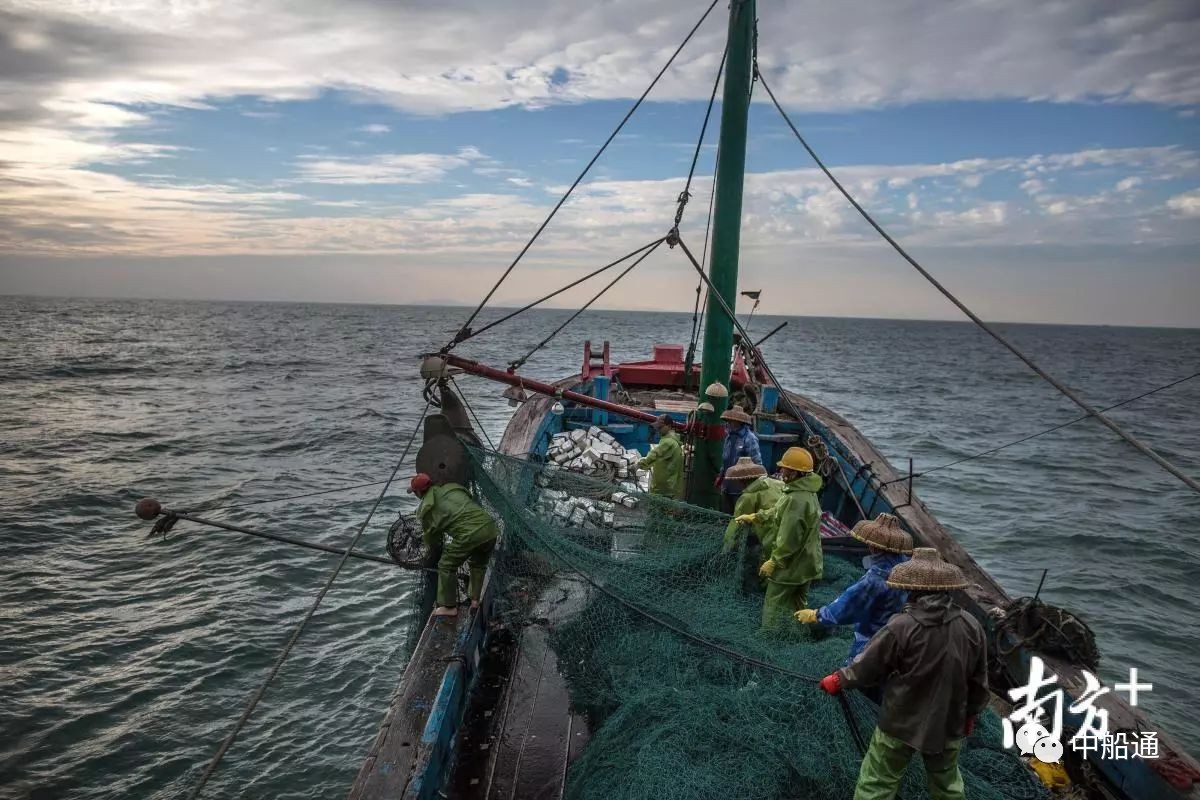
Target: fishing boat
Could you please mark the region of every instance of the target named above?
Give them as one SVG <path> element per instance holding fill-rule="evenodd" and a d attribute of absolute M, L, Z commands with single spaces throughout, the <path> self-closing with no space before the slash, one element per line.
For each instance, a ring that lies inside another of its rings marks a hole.
<path fill-rule="evenodd" d="M 728 634 L 640 592 L 664 590 L 680 577 L 639 571 L 639 563 L 660 560 L 663 545 L 655 535 L 656 520 L 679 521 L 669 535 L 708 539 L 712 561 L 720 561 L 713 533 L 723 526 L 713 481 L 721 466 L 721 413 L 735 396 L 752 416 L 765 464 L 774 464 L 790 445 L 806 445 L 820 463 L 826 561 L 852 564 L 866 551 L 844 532 L 861 520 L 893 513 L 921 546 L 933 547 L 965 573 L 970 584 L 958 599 L 989 631 L 993 706 L 1004 714 L 1009 689 L 1026 684 L 1035 656 L 1050 669 L 1072 706 L 1088 693 L 1095 655 L 1085 629 L 1073 640 L 1066 628 L 1078 618 L 1033 599 L 1011 597 L 945 529 L 913 491 L 912 470 L 902 474 L 845 417 L 781 385 L 734 315 L 749 92 L 758 75 L 754 55 L 755 0 L 732 0 L 729 19 L 710 258 L 701 265 L 678 235 L 679 214 L 663 243 L 680 248 L 699 270 L 708 289 L 701 361 L 693 364 L 695 344 L 656 344 L 648 360 L 613 360 L 620 343 L 583 343 L 580 371 L 551 384 L 521 376 L 522 359 L 500 370 L 454 354 L 453 346 L 472 334 L 466 325 L 448 347 L 427 357 L 421 369 L 438 412 L 427 417 L 417 467 L 437 481 L 470 485 L 502 522 L 502 543 L 488 573 L 481 607 L 456 618 L 429 616 L 349 798 L 454 798 L 850 796 L 839 766 L 870 731 L 870 710 L 842 715 L 847 737 L 807 757 L 821 766 L 816 775 L 799 767 L 775 781 L 776 792 L 758 785 L 706 790 L 671 770 L 694 773 L 705 757 L 722 762 L 725 752 L 766 747 L 746 737 L 682 756 L 667 724 L 656 738 L 633 739 L 640 727 L 663 726 L 662 719 L 636 719 L 637 694 L 616 688 L 620 672 L 603 642 L 580 646 L 578 630 L 604 614 L 619 615 L 623 629 L 647 627 L 678 641 L 688 662 L 727 661 L 721 680 L 736 694 L 776 667 L 775 681 L 800 678 L 731 643 Z M 1069 784 L 1046 787 L 1015 751 L 984 746 L 997 797 L 1034 797 L 1055 793 L 1136 800 L 1199 797 L 1197 764 L 1168 734 L 1158 733 L 1158 758 L 1121 758 L 1097 748 L 1083 756 L 1068 748 L 1064 757 Z M 690 446 L 686 503 L 662 503 L 627 481 L 634 466 L 625 453 L 645 454 L 652 443 L 651 423 L 668 414 Z M 458 373 L 503 383 L 516 410 L 495 452 L 483 449 L 453 377 Z M 1110 691 L 1094 699 L 1113 732 L 1139 733 L 1156 730 L 1140 711 Z M 692 685 L 669 685 L 680 703 L 676 717 L 693 704 L 713 703 L 708 728 L 729 708 Z M 733 587 L 736 570 L 727 563 L 690 572 Z M 837 717 L 836 705 L 808 685 L 804 709 L 825 701 L 827 715 Z M 580 440 L 613 446 L 583 462 L 576 454 Z M 1070 731 L 1085 721 L 1068 709 L 1064 722 Z M 703 729 L 682 732 L 689 744 L 705 737 Z M 632 660 L 656 658 L 653 646 Z M 598 703 L 595 682 L 606 684 Z M 1049 625 L 1063 635 L 1043 636 Z"/>
<path fill-rule="evenodd" d="M 1052 782 L 1001 741 L 1000 720 L 1009 710 L 1009 689 L 1027 684 L 1035 658 L 1052 672 L 1065 695 L 1064 723 L 1069 733 L 1087 722 L 1069 707 L 1084 699 L 1107 714 L 1108 730 L 1138 737 L 1157 728 L 1113 691 L 1093 698 L 1094 644 L 1078 617 L 1033 598 L 1012 598 L 939 522 L 914 491 L 912 468 L 901 472 L 844 416 L 784 386 L 735 314 L 750 89 L 757 80 L 776 101 L 756 65 L 755 0 L 730 0 L 726 49 L 709 109 L 723 80 L 718 155 L 708 241 L 698 258 L 679 232 L 687 188 L 665 235 L 604 267 L 637 261 L 664 245 L 697 271 L 706 295 L 701 358 L 698 328 L 689 344 L 657 343 L 651 353 L 630 353 L 621 342 L 582 342 L 579 370 L 551 384 L 521 375 L 522 357 L 501 369 L 458 355 L 455 347 L 538 303 L 472 330 L 479 308 L 446 346 L 421 360 L 428 404 L 416 467 L 435 481 L 467 485 L 500 523 L 501 534 L 478 607 L 453 617 L 428 615 L 348 797 L 354 800 L 440 798 L 697 798 L 848 797 L 878 709 L 868 697 L 828 698 L 813 681 L 840 665 L 846 639 L 804 635 L 763 639 L 757 630 L 759 598 L 744 589 L 745 549 L 722 553 L 721 536 L 731 518 L 718 510 L 724 410 L 736 401 L 750 416 L 767 466 L 796 444 L 809 449 L 825 482 L 820 494 L 826 572 L 813 597 L 829 599 L 856 577 L 866 547 L 846 534 L 856 523 L 887 513 L 897 517 L 919 546 L 934 547 L 970 581 L 957 599 L 988 631 L 993 711 L 964 747 L 962 763 L 971 797 L 1199 798 L 1200 765 L 1167 733 L 1157 732 L 1157 758 L 1126 758 L 1097 749 L 1064 753 L 1065 782 Z M 687 443 L 687 491 L 682 501 L 652 495 L 638 482 L 637 459 L 653 445 L 652 423 L 665 414 Z M 501 384 L 515 411 L 497 447 L 484 447 L 458 376 L 474 376 Z M 416 560 L 414 523 L 403 516 L 393 528 L 388 550 L 400 562 Z M 1072 395 L 934 282 L 938 289 L 1043 377 Z M 915 762 L 901 797 L 924 796 Z M 433 606 L 435 575 L 423 572 L 425 613 Z"/>

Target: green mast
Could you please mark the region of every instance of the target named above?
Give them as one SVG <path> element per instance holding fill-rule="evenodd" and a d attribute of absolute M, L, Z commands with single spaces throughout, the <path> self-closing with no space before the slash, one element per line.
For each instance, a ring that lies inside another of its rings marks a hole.
<path fill-rule="evenodd" d="M 709 274 L 712 284 L 731 310 L 736 306 L 747 126 L 753 70 L 752 60 L 756 10 L 754 0 L 731 0 L 728 33 L 728 50 L 724 81 L 721 122 Z M 700 385 L 700 400 L 709 399 L 716 411 L 700 416 L 701 423 L 720 424 L 719 415 L 728 405 L 727 397 L 704 397 L 705 388 L 715 382 L 729 388 L 734 326 L 715 296 L 707 299 Z M 721 469 L 723 442 L 719 439 L 696 440 L 688 497 L 691 503 L 716 508 L 720 507 L 720 493 L 713 483 Z"/>

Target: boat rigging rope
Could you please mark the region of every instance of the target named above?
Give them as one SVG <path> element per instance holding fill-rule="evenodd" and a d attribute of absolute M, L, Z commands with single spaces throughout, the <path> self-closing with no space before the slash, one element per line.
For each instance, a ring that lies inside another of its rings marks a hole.
<path fill-rule="evenodd" d="M 1020 444 L 1091 418 L 1091 415 L 1085 414 L 1068 421 L 996 447 L 991 448 L 947 463 L 901 477 L 889 482 L 898 482 L 906 480 L 910 477 L 916 479 L 936 471 L 992 454 L 1004 449 Z M 1129 404 L 1164 390 L 1178 385 L 1200 376 L 1200 371 L 1156 388 L 1104 408 L 1100 412 L 1107 412 Z"/>
<path fill-rule="evenodd" d="M 605 271 L 622 263 L 649 248 L 661 243 L 666 237 L 662 237 L 641 246 L 613 261 L 550 293 L 468 334 L 460 341 L 465 341 L 474 338 L 495 327 L 541 304 Z"/>
<path fill-rule="evenodd" d="M 708 122 L 715 100 L 715 95 L 723 73 L 728 51 L 728 43 L 720 65 L 693 158 L 684 192 L 680 197 L 681 204 L 676 214 L 675 225 L 676 230 L 681 222 L 683 209 L 701 148 L 704 140 Z M 701 310 L 701 289 L 703 285 L 702 281 L 697 284 L 692 321 L 692 328 L 685 363 L 685 388 L 688 384 L 701 329 L 703 314 Z M 719 163 L 719 145 L 714 160 L 713 178 L 711 182 L 710 192 L 701 262 L 706 260 L 708 243 L 711 229 L 716 183 L 715 177 Z M 703 304 L 707 307 L 707 293 Z"/>
<path fill-rule="evenodd" d="M 482 422 L 454 377 L 450 377 L 450 381 L 459 397 L 462 399 L 469 412 L 492 451 L 496 451 L 496 448 Z"/>
<path fill-rule="evenodd" d="M 681 224 L 684 211 L 691 196 L 690 189 L 708 126 L 728 54 L 728 42 L 721 58 L 700 131 L 684 188 L 677 199 L 678 204 L 674 222 L 676 229 Z"/>
<path fill-rule="evenodd" d="M 936 289 L 985 332 L 1015 355 L 1040 377 L 1092 417 L 1096 419 L 1148 458 L 1196 492 L 1200 494 L 1200 482 L 1185 473 L 1177 466 L 1103 414 L 1073 390 L 1048 373 L 1014 344 L 983 320 L 946 288 L 906 251 L 864 208 L 837 179 L 800 133 L 784 110 L 756 64 L 755 72 L 775 107 L 798 140 L 820 169 L 846 199 L 886 242 Z"/>
<path fill-rule="evenodd" d="M 163 509 L 164 518 L 155 527 L 152 533 L 162 533 L 164 538 L 178 520 L 183 520 L 224 530 L 279 542 L 328 553 L 342 555 L 349 551 L 344 549 L 274 533 L 258 530 L 221 521 L 194 516 L 186 511 L 175 511 Z M 351 549 L 349 556 L 358 559 L 395 566 L 393 559 Z"/>
<path fill-rule="evenodd" d="M 717 5 L 720 0 L 713 0 L 641 95 L 633 104 L 612 132 L 549 213 L 517 255 L 462 326 L 454 338 L 443 348 L 443 352 L 448 352 L 456 345 L 470 336 L 470 325 L 528 251 L 611 143 L 672 65 L 676 59 Z"/>
<path fill-rule="evenodd" d="M 378 495 L 366 517 L 358 528 L 343 554 L 268 672 L 239 717 L 232 730 L 222 742 L 189 797 L 193 800 L 199 796 L 227 752 L 248 721 L 253 712 L 301 636 L 343 567 L 350 557 L 387 492 L 403 465 L 420 431 L 430 404 L 427 402 L 402 453 L 383 488 Z"/>
<path fill-rule="evenodd" d="M 734 311 L 719 292 L 715 290 L 708 275 L 687 246 L 674 230 L 667 240 L 669 246 L 679 246 L 707 286 L 710 295 L 716 297 L 721 308 L 742 337 L 744 342 L 753 343 L 752 339 L 738 319 Z M 792 415 L 804 428 L 806 433 L 812 433 L 802 414 L 795 406 L 766 361 L 760 354 L 758 362 L 774 385 L 780 390 L 779 395 L 781 401 L 785 404 Z M 853 480 L 846 475 L 841 459 L 834 457 L 834 461 L 838 466 L 838 473 L 843 481 L 846 492 L 852 499 L 862 515 L 863 519 L 868 518 L 852 488 Z"/>
<path fill-rule="evenodd" d="M 301 494 L 257 500 L 253 500 L 232 504 L 204 507 L 198 507 L 205 505 L 201 503 L 196 507 L 185 507 L 181 513 L 191 513 L 197 511 L 208 513 L 216 511 L 242 508 L 300 499 L 381 485 L 387 482 L 386 480 L 337 487 Z"/>
<path fill-rule="evenodd" d="M 509 371 L 512 372 L 524 365 L 528 359 L 545 346 L 559 333 L 638 265 L 653 253 L 666 239 L 665 237 L 657 241 L 581 307 L 555 329 L 544 339 L 523 356 L 509 363 Z"/>

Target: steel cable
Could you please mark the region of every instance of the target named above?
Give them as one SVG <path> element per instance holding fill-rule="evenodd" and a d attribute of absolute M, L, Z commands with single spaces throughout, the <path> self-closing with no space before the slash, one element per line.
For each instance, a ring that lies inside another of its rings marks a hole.
<path fill-rule="evenodd" d="M 361 524 L 308 610 L 294 631 L 235 724 L 233 729 L 222 742 L 189 797 L 193 800 L 199 796 L 227 752 L 248 721 L 253 712 L 301 636 L 345 564 L 349 559 L 408 455 L 429 409 L 428 402 L 386 484 L 377 497 L 368 514 Z"/>
<path fill-rule="evenodd" d="M 1075 404 L 1104 425 L 1148 458 L 1196 492 L 1200 494 L 1200 482 L 1184 473 L 1181 469 L 1117 424 L 1056 378 L 1048 373 L 1014 344 L 978 316 L 935 278 L 900 245 L 864 208 L 837 179 L 796 128 L 756 66 L 755 71 L 773 103 L 792 132 L 820 169 L 846 199 L 884 240 L 937 290 L 985 332 L 1011 352 L 1039 376 Z"/>
<path fill-rule="evenodd" d="M 590 170 L 670 67 L 719 2 L 719 0 L 713 0 L 643 93 L 634 103 L 622 119 L 550 212 L 505 271 L 470 315 L 453 340 L 445 346 L 444 351 L 448 351 L 470 334 L 469 327 L 480 312 L 535 242 Z"/>
<path fill-rule="evenodd" d="M 546 345 L 559 333 L 631 271 L 654 252 L 667 239 L 663 238 L 657 241 L 596 294 L 591 299 L 556 328 L 550 334 L 527 353 L 509 364 L 510 371 L 518 368 L 524 364 L 529 358 Z"/>

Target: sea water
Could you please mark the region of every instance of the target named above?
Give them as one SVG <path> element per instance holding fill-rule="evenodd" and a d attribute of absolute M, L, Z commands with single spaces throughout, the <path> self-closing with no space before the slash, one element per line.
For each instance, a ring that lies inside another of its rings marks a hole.
<path fill-rule="evenodd" d="M 390 306 L 0 298 L 0 797 L 114 798 L 179 796 L 191 787 L 334 566 L 336 557 L 181 522 L 164 542 L 132 515 L 134 502 L 147 494 L 177 508 L 237 504 L 386 479 L 424 408 L 417 354 L 447 342 L 468 309 Z M 915 480 L 916 494 L 1013 595 L 1031 595 L 1047 569 L 1042 599 L 1077 611 L 1097 633 L 1105 683 L 1127 679 L 1130 666 L 1155 687 L 1139 699 L 1159 729 L 1200 751 L 1200 635 L 1194 625 L 1200 617 L 1200 498 L 1092 420 Z M 911 456 L 918 473 L 1072 419 L 1081 412 L 970 323 L 796 317 L 763 347 L 781 382 L 849 418 L 903 472 Z M 209 786 L 208 797 L 343 797 L 360 765 L 404 667 L 415 583 L 407 572 L 351 560 Z M 1200 370 L 1200 330 L 1001 324 L 1000 329 L 1093 404 L 1107 406 Z M 691 315 L 595 311 L 581 316 L 521 371 L 553 380 L 580 371 L 584 339 L 611 341 L 614 360 L 644 360 L 655 342 L 687 342 Z M 379 486 L 349 492 L 212 512 L 215 518 L 343 547 L 368 514 Z M 1200 378 L 1112 411 L 1113 417 L 1194 476 L 1200 474 Z M 458 352 L 500 367 L 526 352 L 570 314 L 536 310 L 459 347 Z M 496 443 L 512 413 L 495 384 L 463 376 L 460 386 Z M 358 547 L 382 554 L 389 522 L 414 504 L 399 485 L 387 494 Z M 750 332 L 764 335 L 785 317 L 755 317 Z"/>

